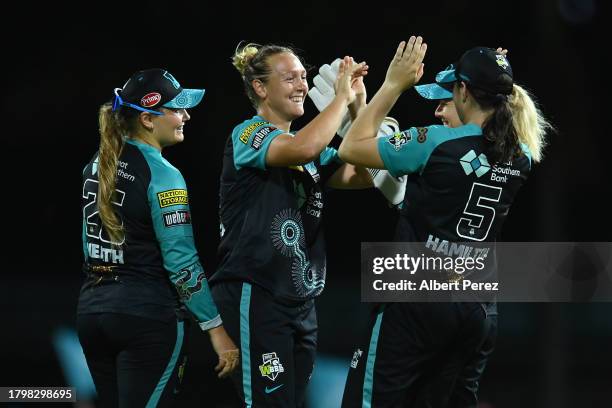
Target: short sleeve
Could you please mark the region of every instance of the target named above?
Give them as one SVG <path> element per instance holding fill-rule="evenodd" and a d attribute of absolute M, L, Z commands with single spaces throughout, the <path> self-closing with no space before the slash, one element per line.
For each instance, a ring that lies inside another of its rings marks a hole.
<path fill-rule="evenodd" d="M 446 140 L 450 140 L 445 127 L 435 125 L 427 127 L 413 127 L 407 130 L 396 133 L 391 136 L 382 137 L 378 139 L 378 150 L 385 167 L 395 178 L 403 175 L 422 172 L 428 161 L 432 153 L 439 144 Z"/>
<path fill-rule="evenodd" d="M 236 127 L 232 134 L 234 161 L 235 166 L 237 170 L 244 167 L 251 167 L 264 170 L 266 167 L 266 155 L 270 144 L 275 137 L 286 132 L 276 127 L 270 123 L 259 118 L 253 118 Z"/>
<path fill-rule="evenodd" d="M 343 163 L 341 159 L 339 158 L 337 150 L 331 147 L 327 147 L 321 152 L 320 157 L 320 163 L 322 166 L 326 166 L 330 164 L 341 164 Z"/>

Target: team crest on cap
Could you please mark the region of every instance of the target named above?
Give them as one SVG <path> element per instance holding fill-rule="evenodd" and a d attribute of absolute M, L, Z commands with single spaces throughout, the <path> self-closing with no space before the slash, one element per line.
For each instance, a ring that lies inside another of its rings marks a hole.
<path fill-rule="evenodd" d="M 503 55 L 498 55 L 500 54 L 496 55 L 496 61 L 499 66 L 506 70 L 508 68 L 509 64 L 505 56 Z"/>
<path fill-rule="evenodd" d="M 161 100 L 161 94 L 160 94 L 156 92 L 151 92 L 153 93 L 149 93 L 142 97 L 140 102 L 143 107 L 149 108 L 154 106 L 158 104 Z"/>
<path fill-rule="evenodd" d="M 171 82 L 175 89 L 179 89 L 180 87 L 180 85 L 178 81 L 167 71 L 165 71 L 163 75 L 163 76 Z"/>

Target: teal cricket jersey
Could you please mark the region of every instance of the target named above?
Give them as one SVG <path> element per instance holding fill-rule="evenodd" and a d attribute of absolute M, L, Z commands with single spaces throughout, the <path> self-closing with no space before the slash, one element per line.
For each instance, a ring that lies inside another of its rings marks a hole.
<path fill-rule="evenodd" d="M 284 132 L 258 115 L 235 127 L 226 144 L 220 184 L 220 216 L 222 236 L 218 251 L 220 263 L 211 280 L 211 285 L 224 281 L 240 281 L 255 284 L 267 290 L 280 299 L 298 301 L 313 298 L 322 292 L 325 283 L 326 269 L 325 245 L 322 224 L 325 198 L 323 188 L 328 179 L 341 164 L 335 149 L 326 148 L 315 161 L 299 166 L 283 167 L 266 167 L 266 154 L 272 140 Z"/>
<path fill-rule="evenodd" d="M 97 206 L 98 182 L 98 153 L 83 170 L 83 248 L 86 264 L 112 266 L 118 280 L 106 279 L 99 281 L 95 275 L 88 274 L 81 290 L 78 308 L 80 314 L 105 312 L 122 313 L 155 319 L 166 320 L 175 316 L 176 310 L 185 305 L 205 330 L 220 325 L 221 320 L 211 296 L 203 268 L 200 263 L 194 243 L 187 188 L 180 171 L 163 158 L 160 151 L 149 145 L 133 140 L 127 140 L 118 161 L 116 192 L 114 208 L 123 224 L 125 235 L 125 241 L 114 247 L 101 224 Z"/>
<path fill-rule="evenodd" d="M 516 194 L 526 179 L 531 167 L 531 157 L 528 149 L 524 144 L 522 154 L 509 163 L 491 163 L 487 157 L 487 143 L 480 127 L 472 123 L 456 128 L 452 128 L 436 125 L 410 129 L 378 140 L 378 150 L 386 168 L 395 176 L 410 175 L 396 240 L 435 243 L 464 241 L 487 242 L 496 240 Z"/>

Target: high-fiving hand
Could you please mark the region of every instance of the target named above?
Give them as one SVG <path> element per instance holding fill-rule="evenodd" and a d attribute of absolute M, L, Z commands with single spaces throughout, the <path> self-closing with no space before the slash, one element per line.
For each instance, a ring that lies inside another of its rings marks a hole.
<path fill-rule="evenodd" d="M 422 78 L 424 66 L 423 61 L 427 48 L 427 44 L 423 42 L 422 37 L 411 36 L 407 43 L 404 41 L 400 42 L 395 54 L 388 68 L 385 80 L 386 85 L 403 92 L 416 84 Z"/>
<path fill-rule="evenodd" d="M 367 75 L 368 67 L 364 61 L 358 64 L 354 62 L 353 58 L 346 56 L 341 62 L 339 67 L 338 74 L 335 84 L 335 91 L 337 96 L 344 97 L 346 98 L 348 104 L 352 103 L 356 97 L 356 88 L 359 92 L 359 86 L 353 86 L 356 79 L 365 75 Z"/>

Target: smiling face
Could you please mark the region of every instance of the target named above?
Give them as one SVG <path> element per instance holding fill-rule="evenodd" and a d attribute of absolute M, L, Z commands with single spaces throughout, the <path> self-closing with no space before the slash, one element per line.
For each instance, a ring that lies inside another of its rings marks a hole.
<path fill-rule="evenodd" d="M 438 104 L 435 111 L 435 117 L 441 120 L 444 126 L 454 128 L 463 125 L 459 118 L 455 105 L 452 99 L 441 99 Z"/>
<path fill-rule="evenodd" d="M 263 105 L 278 117 L 284 120 L 291 121 L 300 117 L 304 114 L 304 109 L 303 104 L 308 91 L 308 86 L 306 78 L 306 71 L 299 59 L 293 53 L 279 53 L 269 57 L 267 61 L 270 68 L 270 74 L 257 93 L 260 98 L 260 107 Z"/>
<path fill-rule="evenodd" d="M 189 120 L 190 116 L 185 109 L 179 109 L 161 108 L 160 110 L 164 115 L 156 116 L 152 115 L 151 120 L 153 124 L 151 138 L 158 143 L 161 148 L 179 143 L 184 140 L 184 123 Z"/>

